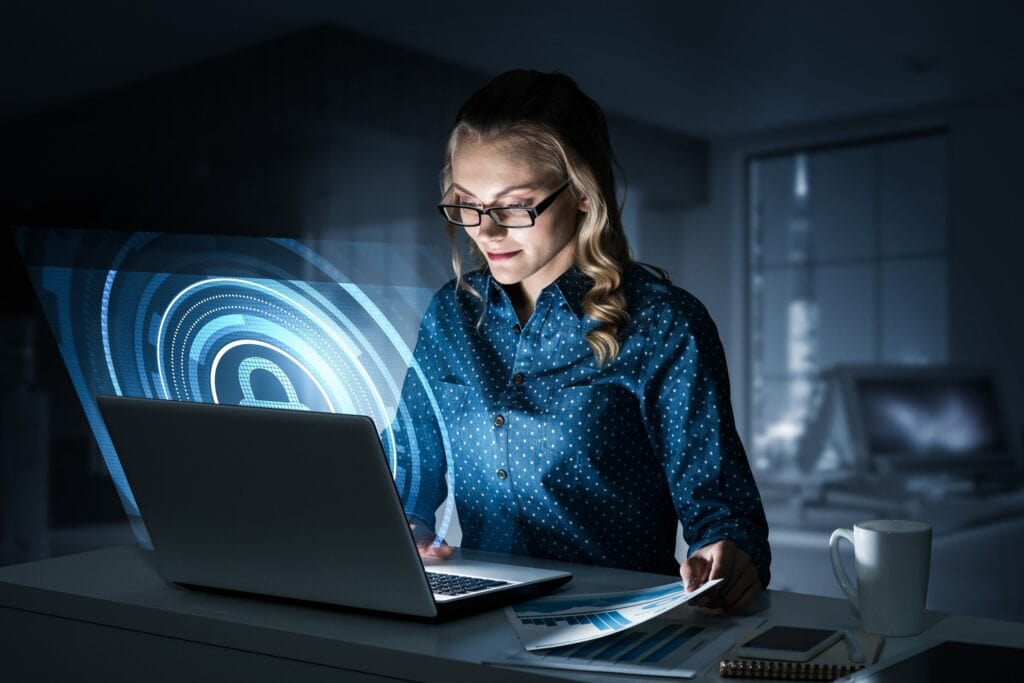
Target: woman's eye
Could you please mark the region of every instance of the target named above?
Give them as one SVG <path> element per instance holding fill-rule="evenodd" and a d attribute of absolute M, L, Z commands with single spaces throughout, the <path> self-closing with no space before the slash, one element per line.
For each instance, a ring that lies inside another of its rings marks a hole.
<path fill-rule="evenodd" d="M 531 204 L 527 201 L 516 201 L 518 202 L 513 202 L 505 205 L 504 208 L 527 208 Z"/>

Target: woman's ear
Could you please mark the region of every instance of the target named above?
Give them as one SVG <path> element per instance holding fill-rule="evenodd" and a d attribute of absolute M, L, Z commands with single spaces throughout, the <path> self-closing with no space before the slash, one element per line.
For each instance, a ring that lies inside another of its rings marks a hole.
<path fill-rule="evenodd" d="M 582 213 L 587 213 L 590 209 L 589 198 L 586 196 L 582 196 L 579 201 L 578 211 Z"/>

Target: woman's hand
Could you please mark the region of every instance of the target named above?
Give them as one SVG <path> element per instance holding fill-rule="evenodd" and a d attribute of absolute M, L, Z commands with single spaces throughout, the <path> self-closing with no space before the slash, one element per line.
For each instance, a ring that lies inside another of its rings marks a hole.
<path fill-rule="evenodd" d="M 424 526 L 414 523 L 410 523 L 410 529 L 420 555 L 421 559 L 448 559 L 454 552 L 451 546 L 434 534 L 431 530 Z M 436 544 L 436 540 L 440 540 L 440 545 Z"/>
<path fill-rule="evenodd" d="M 700 605 L 705 607 L 732 610 L 739 610 L 749 605 L 763 589 L 759 579 L 757 570 L 749 555 L 740 549 L 731 540 L 723 540 L 703 547 L 694 552 L 681 566 L 680 572 L 687 591 L 692 591 L 711 579 L 723 578 L 724 581 L 698 598 L 704 598 Z"/>

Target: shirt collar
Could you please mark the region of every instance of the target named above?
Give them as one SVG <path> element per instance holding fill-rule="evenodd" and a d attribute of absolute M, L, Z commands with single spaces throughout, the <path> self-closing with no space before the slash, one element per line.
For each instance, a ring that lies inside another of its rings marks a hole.
<path fill-rule="evenodd" d="M 584 315 L 583 302 L 584 297 L 593 285 L 593 280 L 584 274 L 578 267 L 574 265 L 559 277 L 553 284 L 569 306 L 578 319 L 582 320 Z"/>
<path fill-rule="evenodd" d="M 542 291 L 541 297 L 545 291 L 552 290 L 557 296 L 561 296 L 575 315 L 581 321 L 584 315 L 583 300 L 586 294 L 593 285 L 593 280 L 584 274 L 578 267 L 574 265 L 561 275 L 550 285 Z M 507 299 L 507 295 L 501 287 L 493 278 L 488 270 L 486 277 L 486 298 L 492 304 L 497 304 Z"/>

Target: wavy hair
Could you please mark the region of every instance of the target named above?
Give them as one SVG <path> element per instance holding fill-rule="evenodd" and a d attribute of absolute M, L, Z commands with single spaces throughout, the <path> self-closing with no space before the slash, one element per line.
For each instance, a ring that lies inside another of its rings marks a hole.
<path fill-rule="evenodd" d="M 579 217 L 575 237 L 575 265 L 594 282 L 583 299 L 583 311 L 599 324 L 587 334 L 587 341 L 601 366 L 615 358 L 621 349 L 617 333 L 627 323 L 626 299 L 622 289 L 623 274 L 633 261 L 622 225 L 613 167 L 618 165 L 612 152 L 606 119 L 600 107 L 567 75 L 515 69 L 501 74 L 469 98 L 458 113 L 447 143 L 441 178 L 442 194 L 450 193 L 452 185 L 452 159 L 463 144 L 494 143 L 514 157 L 524 159 L 555 182 L 567 177 L 576 202 L 586 196 L 590 209 Z M 454 224 L 445 224 L 452 246 L 452 263 L 458 286 L 480 297 L 462 278 L 462 259 Z M 487 262 L 471 240 L 470 253 L 473 266 L 482 268 Z"/>

